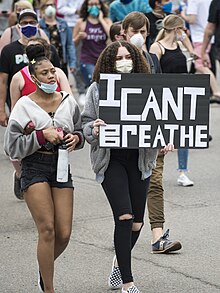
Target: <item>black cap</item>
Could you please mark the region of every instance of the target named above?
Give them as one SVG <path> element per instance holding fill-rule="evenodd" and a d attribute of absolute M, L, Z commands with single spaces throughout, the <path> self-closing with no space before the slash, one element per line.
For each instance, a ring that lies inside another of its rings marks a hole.
<path fill-rule="evenodd" d="M 19 15 L 18 20 L 20 22 L 22 18 L 26 16 L 30 16 L 33 17 L 37 22 L 38 20 L 38 19 L 37 15 L 35 11 L 30 9 L 25 9 L 21 11 Z"/>

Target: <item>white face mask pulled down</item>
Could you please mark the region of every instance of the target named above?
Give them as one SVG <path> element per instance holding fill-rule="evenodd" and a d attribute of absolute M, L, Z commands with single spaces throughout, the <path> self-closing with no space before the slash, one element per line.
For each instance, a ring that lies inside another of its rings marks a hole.
<path fill-rule="evenodd" d="M 131 59 L 126 60 L 124 59 L 122 60 L 116 60 L 116 69 L 118 73 L 130 73 L 132 71 L 133 67 L 133 63 Z"/>
<path fill-rule="evenodd" d="M 130 39 L 131 44 L 135 45 L 138 49 L 142 49 L 143 45 L 144 45 L 145 41 L 141 33 L 136 33 L 138 34 L 134 34 Z"/>

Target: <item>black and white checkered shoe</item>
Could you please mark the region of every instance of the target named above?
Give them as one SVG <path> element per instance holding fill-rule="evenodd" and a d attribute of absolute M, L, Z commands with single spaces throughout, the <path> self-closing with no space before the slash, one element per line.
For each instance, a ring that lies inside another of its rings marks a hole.
<path fill-rule="evenodd" d="M 112 266 L 112 270 L 109 276 L 108 280 L 108 284 L 109 288 L 111 288 L 113 290 L 120 289 L 122 286 L 122 280 L 120 271 L 118 267 L 115 267 L 116 256 L 114 256 Z"/>
<path fill-rule="evenodd" d="M 133 285 L 133 286 L 130 287 L 126 290 L 124 290 L 123 287 L 121 293 L 141 293 L 137 287 Z"/>

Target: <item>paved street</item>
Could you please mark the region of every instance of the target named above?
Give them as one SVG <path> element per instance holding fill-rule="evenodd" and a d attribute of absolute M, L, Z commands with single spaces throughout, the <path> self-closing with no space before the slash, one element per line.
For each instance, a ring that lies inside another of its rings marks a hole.
<path fill-rule="evenodd" d="M 132 259 L 134 276 L 136 283 L 143 293 L 167 292 L 180 293 L 220 293 L 220 255 L 219 251 L 220 217 L 220 129 L 220 105 L 212 105 L 210 113 L 210 127 L 213 138 L 209 149 L 201 150 L 190 150 L 189 161 L 189 178 L 195 182 L 194 187 L 179 187 L 176 183 L 177 175 L 177 153 L 175 152 L 166 156 L 164 177 L 165 199 L 166 228 L 170 228 L 170 238 L 181 240 L 183 247 L 179 253 L 168 255 L 152 255 L 150 246 L 151 236 L 147 215 L 140 239 L 134 250 Z M 83 150 L 75 152 L 71 155 L 72 170 L 76 187 L 75 192 L 74 217 L 73 230 L 70 243 L 66 251 L 56 262 L 55 285 L 57 293 L 98 293 L 111 292 L 107 286 L 107 278 L 111 268 L 112 258 L 114 254 L 112 238 L 113 224 L 110 209 L 102 189 L 94 180 L 94 175 L 90 168 L 89 149 L 87 143 Z M 37 269 L 36 254 L 37 234 L 34 223 L 24 202 L 16 200 L 12 191 L 12 166 L 0 147 L 0 168 L 1 180 L 0 197 L 1 201 L 0 208 L 0 293 L 37 293 Z M 4 130 L 0 127 L 0 144 L 2 147 Z"/>

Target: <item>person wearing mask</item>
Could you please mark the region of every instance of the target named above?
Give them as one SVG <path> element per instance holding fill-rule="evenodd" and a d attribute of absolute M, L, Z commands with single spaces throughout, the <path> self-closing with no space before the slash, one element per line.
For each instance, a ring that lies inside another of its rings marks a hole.
<path fill-rule="evenodd" d="M 114 244 L 116 256 L 113 259 L 113 266 L 108 280 L 108 284 L 111 289 L 117 289 L 121 288 L 121 293 L 140 293 L 140 291 L 134 283 L 131 266 L 131 251 L 134 247 L 139 237 L 143 224 L 147 193 L 152 168 L 155 164 L 157 153 L 157 149 L 148 149 L 144 148 L 138 149 L 121 149 L 99 148 L 99 129 L 100 125 L 105 125 L 104 121 L 100 119 L 98 114 L 100 73 L 143 73 L 150 74 L 150 66 L 144 57 L 135 46 L 125 41 L 117 41 L 110 44 L 101 54 L 96 64 L 93 77 L 94 82 L 92 83 L 87 92 L 85 105 L 82 114 L 82 118 L 83 132 L 86 140 L 91 146 L 91 159 L 92 167 L 96 175 L 96 179 L 102 186 L 111 207 L 115 225 L 114 236 Z M 166 153 L 169 150 L 173 150 L 173 146 L 166 146 L 162 151 Z"/>
<path fill-rule="evenodd" d="M 20 27 L 18 21 L 19 15 L 21 11 L 25 9 L 29 9 L 33 10 L 33 6 L 32 5 L 29 1 L 25 0 L 18 0 L 14 5 L 14 14 L 16 18 L 16 23 L 9 27 L 4 31 L 0 40 L 0 52 L 1 52 L 4 46 L 20 39 L 22 34 L 21 33 Z M 41 37 L 45 39 L 49 42 L 49 40 L 48 38 L 42 29 L 38 28 L 37 34 L 36 35 Z"/>
<path fill-rule="evenodd" d="M 163 229 L 165 221 L 164 210 L 164 195 L 163 180 L 164 158 L 164 154 L 159 151 L 156 162 L 156 167 L 153 169 L 150 181 L 147 200 L 148 215 L 151 228 L 152 236 L 152 240 L 151 249 L 152 253 L 167 253 L 180 250 L 182 246 L 179 240 L 171 241 L 169 238 L 169 229 L 164 234 Z M 146 43 L 146 39 L 149 33 L 150 27 L 149 21 L 147 17 L 142 13 L 138 12 L 130 12 L 125 18 L 122 23 L 122 30 L 127 41 L 135 45 L 145 57 L 148 61 L 151 66 L 151 73 L 162 73 L 160 65 L 158 59 L 156 55 L 148 52 L 144 45 Z"/>
<path fill-rule="evenodd" d="M 179 46 L 179 42 L 183 42 L 186 37 L 186 30 L 184 20 L 179 16 L 171 14 L 165 17 L 163 21 L 163 25 L 155 41 L 150 48 L 150 52 L 156 54 L 160 62 L 163 73 L 170 73 L 181 74 L 188 73 L 187 66 L 186 58 Z M 194 182 L 190 180 L 186 174 L 188 170 L 188 149 L 178 149 L 178 167 L 179 175 L 177 181 L 178 185 L 185 187 L 193 186 Z"/>
<path fill-rule="evenodd" d="M 142 12 L 144 13 L 148 13 L 152 10 L 149 4 L 149 0 L 114 0 L 109 6 L 109 10 L 110 20 L 111 18 L 112 22 L 121 21 L 123 20 L 125 16 L 131 12 L 136 11 Z"/>
<path fill-rule="evenodd" d="M 80 14 L 80 18 L 77 23 L 74 30 L 74 42 L 77 47 L 81 42 L 80 62 L 80 66 L 81 72 L 87 89 L 91 83 L 93 71 L 97 60 L 102 51 L 106 47 L 106 43 L 109 35 L 109 30 L 111 25 L 111 21 L 108 17 L 108 11 L 107 7 L 103 4 L 101 0 L 85 0 L 81 7 Z"/>
<path fill-rule="evenodd" d="M 25 9 L 20 12 L 18 20 L 21 33 L 20 39 L 9 44 L 4 47 L 1 53 L 0 60 L 0 84 L 1 88 L 0 101 L 0 125 L 6 128 L 10 109 L 11 111 L 10 83 L 13 76 L 16 73 L 28 64 L 28 60 L 27 56 L 25 52 L 25 48 L 30 38 L 36 36 L 39 28 L 38 23 L 37 15 L 34 11 L 29 9 Z M 20 191 L 20 178 L 16 176 L 16 171 L 14 174 L 14 192 L 15 196 L 19 199 L 24 199 Z M 60 64 L 56 54 L 56 49 L 53 53 L 53 64 L 59 68 Z M 14 165 L 15 170 L 21 169 L 15 160 Z M 53 47 L 50 48 L 53 49 Z"/>
<path fill-rule="evenodd" d="M 58 55 L 60 59 L 61 67 L 64 72 L 68 76 L 68 67 L 69 65 L 70 72 L 74 72 L 76 65 L 75 47 L 72 38 L 72 33 L 65 20 L 61 19 L 63 18 L 56 17 L 56 13 L 55 2 L 54 0 L 42 0 L 40 6 L 42 18 L 39 22 L 40 27 L 43 29 L 49 39 L 51 44 L 54 45 L 57 50 Z"/>
<path fill-rule="evenodd" d="M 151 6 L 152 10 L 151 12 L 145 14 L 148 19 L 150 23 L 150 29 L 149 34 L 147 38 L 147 47 L 149 51 L 149 49 L 151 45 L 154 41 L 158 33 L 162 27 L 162 21 L 164 17 L 172 13 L 172 1 L 170 0 L 149 0 L 149 5 Z"/>
<path fill-rule="evenodd" d="M 26 66 L 19 71 L 19 72 L 15 73 L 11 81 L 10 86 L 11 108 L 12 110 L 16 103 L 22 96 L 28 95 L 36 90 L 36 85 L 31 78 L 28 66 Z M 14 185 L 14 193 L 17 199 L 23 200 L 23 193 L 21 190 L 21 182 L 20 178 L 21 174 L 21 166 L 19 160 L 13 160 L 12 162 L 15 170 L 13 175 Z M 56 71 L 57 79 L 57 87 L 56 91 L 60 92 L 61 90 L 66 92 L 72 95 L 72 92 L 67 78 L 64 72 L 59 67 L 55 67 Z M 47 42 L 45 39 L 34 37 L 29 39 L 27 46 L 34 46 L 40 44 L 44 47 L 46 57 L 51 60 L 52 55 L 50 50 L 51 46 Z"/>
<path fill-rule="evenodd" d="M 21 160 L 21 188 L 24 193 L 25 201 L 36 225 L 38 232 L 37 256 L 39 267 L 39 277 L 38 284 L 41 292 L 50 293 L 55 293 L 53 280 L 54 272 L 54 262 L 64 251 L 68 244 L 72 229 L 73 201 L 73 191 L 74 187 L 68 161 L 68 152 L 82 148 L 84 143 L 84 140 L 81 127 L 81 117 L 79 108 L 74 98 L 66 92 L 56 92 L 57 85 L 56 74 L 56 70 L 45 54 L 43 46 L 38 44 L 34 46 L 28 46 L 26 51 L 29 61 L 29 71 L 33 80 L 36 85 L 36 91 L 19 99 L 12 111 L 9 120 L 4 139 L 4 148 L 6 153 L 10 158 Z M 61 171 L 59 167 L 63 158 L 65 159 Z M 32 128 L 28 127 L 32 122 Z"/>

